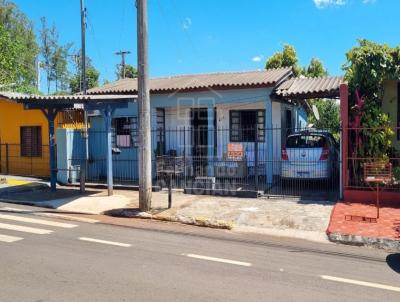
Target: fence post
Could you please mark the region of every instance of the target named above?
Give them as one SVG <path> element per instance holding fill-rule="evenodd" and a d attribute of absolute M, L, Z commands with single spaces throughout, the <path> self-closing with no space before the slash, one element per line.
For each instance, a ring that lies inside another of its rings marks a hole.
<path fill-rule="evenodd" d="M 184 162 L 184 189 L 186 189 L 186 128 L 184 125 L 183 132 L 184 132 L 183 135 L 183 140 L 184 148 L 183 152 Z"/>
<path fill-rule="evenodd" d="M 6 174 L 9 174 L 9 147 L 8 143 L 4 146 L 6 146 Z"/>
<path fill-rule="evenodd" d="M 2 173 L 2 145 L 0 140 L 0 173 Z"/>
<path fill-rule="evenodd" d="M 255 184 L 255 191 L 259 192 L 258 191 L 258 186 L 259 188 L 258 179 L 258 160 L 259 162 L 258 155 L 258 126 L 256 126 L 256 130 L 255 135 L 256 135 L 255 140 L 254 153 L 254 157 L 255 161 L 254 166 Z"/>

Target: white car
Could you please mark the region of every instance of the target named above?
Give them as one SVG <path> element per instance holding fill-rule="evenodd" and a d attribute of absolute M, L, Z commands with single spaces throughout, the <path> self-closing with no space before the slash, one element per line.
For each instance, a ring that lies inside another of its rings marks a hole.
<path fill-rule="evenodd" d="M 285 146 L 282 148 L 281 177 L 285 179 L 330 179 L 338 168 L 338 146 L 333 136 L 327 132 L 320 132 L 313 130 L 315 131 L 304 131 L 293 134 L 287 137 Z"/>

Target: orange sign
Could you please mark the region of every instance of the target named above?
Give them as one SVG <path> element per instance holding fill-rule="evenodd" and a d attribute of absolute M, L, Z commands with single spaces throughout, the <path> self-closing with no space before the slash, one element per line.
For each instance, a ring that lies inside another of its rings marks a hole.
<path fill-rule="evenodd" d="M 229 142 L 228 147 L 227 157 L 231 159 L 233 158 L 236 159 L 242 159 L 244 156 L 244 149 L 242 144 L 238 144 L 230 143 Z"/>

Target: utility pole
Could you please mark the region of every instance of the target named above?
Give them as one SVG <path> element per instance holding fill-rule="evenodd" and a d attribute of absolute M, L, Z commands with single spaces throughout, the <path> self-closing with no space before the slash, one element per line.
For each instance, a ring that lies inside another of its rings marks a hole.
<path fill-rule="evenodd" d="M 126 75 L 125 71 L 126 63 L 125 59 L 126 55 L 130 54 L 132 52 L 128 51 L 121 51 L 123 50 L 120 51 L 115 53 L 116 55 L 120 55 L 121 57 L 121 62 L 120 66 L 122 71 L 122 78 L 124 79 Z"/>
<path fill-rule="evenodd" d="M 37 90 L 40 91 L 41 73 L 42 63 L 42 61 L 41 63 L 38 59 L 37 61 Z"/>
<path fill-rule="evenodd" d="M 139 121 L 139 208 L 143 211 L 148 211 L 151 209 L 152 189 L 152 169 L 151 132 L 150 109 L 150 96 L 148 82 L 149 77 L 148 72 L 148 37 L 147 14 L 147 0 L 136 0 L 137 12 L 137 29 L 138 51 L 138 99 Z"/>
<path fill-rule="evenodd" d="M 82 92 L 85 96 L 87 92 L 86 69 L 86 8 L 84 4 L 84 0 L 80 0 L 81 27 L 81 80 Z M 85 187 L 86 177 L 88 169 L 89 150 L 88 131 L 88 118 L 86 108 L 84 108 L 84 122 L 85 126 L 84 128 L 83 137 L 85 141 L 85 159 L 83 165 L 81 165 L 80 182 L 81 192 L 83 193 L 85 191 Z M 84 171 L 81 171 L 83 167 Z"/>

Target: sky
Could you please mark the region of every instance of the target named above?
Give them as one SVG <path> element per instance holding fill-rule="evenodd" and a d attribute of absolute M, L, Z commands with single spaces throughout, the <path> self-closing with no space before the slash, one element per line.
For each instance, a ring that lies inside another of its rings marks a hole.
<path fill-rule="evenodd" d="M 394 46 L 400 45 L 400 0 L 148 0 L 150 73 L 152 77 L 186 74 L 252 70 L 263 69 L 267 58 L 277 51 L 281 50 L 284 43 L 292 44 L 297 50 L 301 65 L 306 65 L 314 57 L 321 59 L 331 75 L 342 75 L 342 66 L 346 60 L 345 53 L 357 44 L 357 39 L 364 38 Z M 88 13 L 87 46 L 87 54 L 101 74 L 101 83 L 105 80 L 115 80 L 115 66 L 121 60 L 114 52 L 121 50 L 128 50 L 132 52 L 127 58 L 128 63 L 136 66 L 136 9 L 134 0 L 85 0 Z M 80 50 L 80 29 L 79 0 L 13 0 L 34 22 L 36 31 L 40 30 L 40 17 L 45 16 L 49 23 L 54 23 L 58 29 L 62 43 L 73 42 L 75 51 Z"/>

